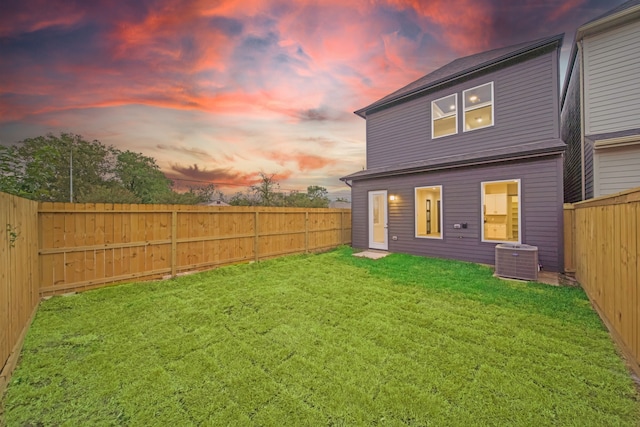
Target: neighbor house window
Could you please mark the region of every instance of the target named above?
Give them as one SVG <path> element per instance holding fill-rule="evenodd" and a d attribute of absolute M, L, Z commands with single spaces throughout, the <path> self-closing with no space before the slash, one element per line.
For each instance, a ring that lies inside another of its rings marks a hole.
<path fill-rule="evenodd" d="M 493 90 L 493 82 L 492 82 L 463 91 L 464 127 L 465 132 L 494 125 Z"/>
<path fill-rule="evenodd" d="M 432 138 L 436 138 L 458 133 L 457 132 L 457 93 L 431 102 L 432 122 Z"/>
<path fill-rule="evenodd" d="M 433 186 L 429 187 L 419 187 L 415 188 L 415 229 L 416 237 L 435 238 L 442 239 L 442 186 Z"/>
<path fill-rule="evenodd" d="M 482 182 L 482 197 L 483 241 L 516 242 L 521 242 L 520 225 L 521 212 L 520 209 L 520 180 L 505 180 L 507 181 Z"/>

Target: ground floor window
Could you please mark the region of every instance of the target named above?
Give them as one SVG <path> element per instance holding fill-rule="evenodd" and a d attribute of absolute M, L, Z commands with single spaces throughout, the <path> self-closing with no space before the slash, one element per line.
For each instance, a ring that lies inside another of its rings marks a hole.
<path fill-rule="evenodd" d="M 483 236 L 482 237 L 483 241 L 497 241 L 520 242 L 520 180 L 507 180 L 505 181 L 483 182 L 482 187 Z"/>
<path fill-rule="evenodd" d="M 416 237 L 437 238 L 442 238 L 442 186 L 433 186 L 429 187 L 419 187 L 415 188 L 415 229 Z"/>

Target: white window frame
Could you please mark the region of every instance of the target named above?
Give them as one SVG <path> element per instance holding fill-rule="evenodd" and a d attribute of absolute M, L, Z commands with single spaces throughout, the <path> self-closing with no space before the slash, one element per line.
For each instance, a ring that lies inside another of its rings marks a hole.
<path fill-rule="evenodd" d="M 458 92 L 453 94 L 447 95 L 437 99 L 431 101 L 431 135 L 432 139 L 436 139 L 454 135 L 458 133 L 458 97 Z M 455 117 L 455 132 L 448 134 L 439 136 L 435 136 L 434 132 L 435 128 L 434 124 L 436 120 L 447 118 L 452 116 Z M 434 109 L 435 103 L 451 96 L 453 96 L 455 100 L 455 109 L 453 113 L 449 113 L 445 114 L 443 111 L 443 117 L 437 118 L 439 119 L 434 118 Z"/>
<path fill-rule="evenodd" d="M 423 185 L 425 186 L 415 187 L 414 190 L 414 235 L 416 238 L 431 239 L 435 239 L 442 240 L 444 236 L 443 206 L 444 204 L 443 189 L 443 185 Z M 440 236 L 432 236 L 418 235 L 418 205 L 417 201 L 418 191 L 422 189 L 429 189 L 434 188 L 439 189 L 440 195 L 440 209 L 438 213 L 438 217 L 440 224 Z"/>
<path fill-rule="evenodd" d="M 462 95 L 463 101 L 463 112 L 462 117 L 463 127 L 463 132 L 470 132 L 481 129 L 494 126 L 495 122 L 495 105 L 494 86 L 494 82 L 493 81 L 486 83 L 464 90 Z M 486 125 L 469 129 L 466 128 L 466 113 L 473 110 L 488 106 L 491 105 L 491 124 Z M 491 101 L 471 106 L 467 108 L 466 101 L 466 93 L 468 92 L 490 84 L 491 88 Z"/>
<path fill-rule="evenodd" d="M 522 244 L 522 212 L 523 208 L 522 202 L 521 179 L 505 179 L 507 180 L 482 181 L 480 185 L 481 198 L 480 215 L 481 242 L 494 243 L 501 243 Z M 489 240 L 485 238 L 484 214 L 485 198 L 485 193 L 484 189 L 486 184 L 508 183 L 516 182 L 518 186 L 518 241 L 506 240 Z"/>

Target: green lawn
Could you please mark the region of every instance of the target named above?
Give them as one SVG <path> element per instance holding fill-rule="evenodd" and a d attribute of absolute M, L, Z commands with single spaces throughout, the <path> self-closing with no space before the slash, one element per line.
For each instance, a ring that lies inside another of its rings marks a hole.
<path fill-rule="evenodd" d="M 348 247 L 325 254 L 287 257 L 255 264 L 240 265 L 166 281 L 118 286 L 44 301 L 25 341 L 21 360 L 3 400 L 5 422 L 8 426 L 63 425 L 436 425 L 552 425 L 637 426 L 640 422 L 640 398 L 604 327 L 580 289 L 502 281 L 492 277 L 491 269 L 479 265 L 394 254 L 380 260 L 353 258 Z"/>

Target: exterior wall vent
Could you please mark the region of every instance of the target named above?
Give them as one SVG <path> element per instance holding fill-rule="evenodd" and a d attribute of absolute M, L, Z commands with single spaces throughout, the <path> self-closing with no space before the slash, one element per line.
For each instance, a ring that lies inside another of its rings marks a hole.
<path fill-rule="evenodd" d="M 538 247 L 522 244 L 497 244 L 495 250 L 495 275 L 503 277 L 534 281 L 537 280 L 538 270 Z"/>

